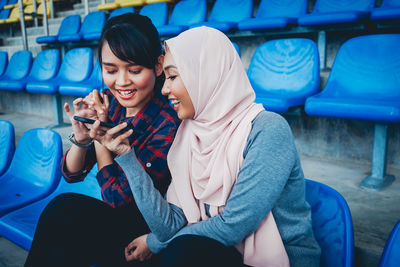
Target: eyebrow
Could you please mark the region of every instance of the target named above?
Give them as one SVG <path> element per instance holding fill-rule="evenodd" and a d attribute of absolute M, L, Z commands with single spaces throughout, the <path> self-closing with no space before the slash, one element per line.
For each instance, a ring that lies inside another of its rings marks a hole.
<path fill-rule="evenodd" d="M 166 71 L 171 68 L 173 68 L 177 69 L 177 67 L 173 65 L 169 65 L 165 67 L 164 70 L 165 71 Z"/>
<path fill-rule="evenodd" d="M 111 67 L 117 66 L 115 64 L 106 62 L 102 62 L 103 65 L 108 66 L 113 66 Z M 130 63 L 128 63 L 127 66 L 129 67 L 134 66 L 138 66 L 138 64 Z"/>

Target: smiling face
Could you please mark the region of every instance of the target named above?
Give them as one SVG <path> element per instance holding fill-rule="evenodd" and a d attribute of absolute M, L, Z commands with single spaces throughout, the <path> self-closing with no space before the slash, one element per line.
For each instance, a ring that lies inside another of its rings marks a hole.
<path fill-rule="evenodd" d="M 111 50 L 107 42 L 105 42 L 102 48 L 101 54 L 102 58 L 102 73 L 104 82 L 121 105 L 126 108 L 126 116 L 129 117 L 136 115 L 152 98 L 154 94 L 154 87 L 156 79 L 156 76 L 160 75 L 162 71 L 162 57 L 159 58 L 159 63 L 155 66 L 155 70 L 143 66 L 120 60 Z"/>
<path fill-rule="evenodd" d="M 180 75 L 177 67 L 171 53 L 167 50 L 164 60 L 164 64 L 163 66 L 166 78 L 164 85 L 162 89 L 162 94 L 167 96 L 174 108 L 178 116 L 181 120 L 186 119 L 193 119 L 195 112 L 191 99 L 185 86 Z"/>

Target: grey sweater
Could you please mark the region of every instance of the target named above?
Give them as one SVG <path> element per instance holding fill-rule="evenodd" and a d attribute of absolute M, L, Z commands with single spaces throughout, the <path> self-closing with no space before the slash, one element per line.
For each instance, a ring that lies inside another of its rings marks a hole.
<path fill-rule="evenodd" d="M 207 220 L 188 225 L 183 212 L 180 208 L 167 202 L 154 187 L 151 179 L 134 157 L 134 151 L 115 159 L 126 174 L 137 205 L 151 230 L 146 242 L 153 252 L 159 253 L 174 237 L 185 234 L 192 234 L 208 237 L 216 240 L 227 246 L 232 246 L 237 244 L 255 231 L 260 223 L 270 211 L 272 211 L 292 267 L 297 266 L 319 266 L 320 254 L 320 248 L 313 235 L 311 224 L 311 213 L 309 205 L 305 200 L 305 182 L 298 155 L 290 128 L 284 118 L 277 114 L 271 112 L 263 111 L 255 119 L 243 154 L 244 161 L 236 182 L 222 213 Z"/>

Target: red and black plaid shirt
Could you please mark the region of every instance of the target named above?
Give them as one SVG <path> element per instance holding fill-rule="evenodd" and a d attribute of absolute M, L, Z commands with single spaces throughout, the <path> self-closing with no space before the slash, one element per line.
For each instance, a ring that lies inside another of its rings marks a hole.
<path fill-rule="evenodd" d="M 125 117 L 126 110 L 114 97 L 109 90 L 104 90 L 103 93 L 107 94 L 110 100 L 109 115 L 109 120 L 119 124 L 125 122 L 129 124 L 133 124 L 134 129 L 141 131 L 140 135 L 133 133 L 130 137 L 130 142 L 135 151 L 138 160 L 142 166 L 151 177 L 155 187 L 164 195 L 170 182 L 171 176 L 167 164 L 167 154 L 172 143 L 180 122 L 175 112 L 169 105 L 167 100 L 161 94 L 157 94 L 135 117 Z M 114 162 L 113 164 L 106 166 L 99 170 L 96 176 L 98 182 L 101 187 L 102 195 L 103 200 L 113 207 L 119 207 L 131 202 L 134 200 L 128 182 L 124 173 L 120 166 Z M 62 173 L 66 181 L 70 183 L 82 181 L 90 171 L 97 161 L 94 149 L 94 145 L 88 149 L 83 170 L 77 173 L 67 173 L 65 166 L 66 152 L 61 163 L 62 169 Z"/>

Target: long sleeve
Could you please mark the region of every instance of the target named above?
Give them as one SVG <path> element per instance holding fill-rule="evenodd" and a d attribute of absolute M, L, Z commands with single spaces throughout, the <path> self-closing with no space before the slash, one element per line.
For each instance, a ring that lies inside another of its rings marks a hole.
<path fill-rule="evenodd" d="M 133 150 L 128 153 L 115 159 L 117 163 L 121 166 L 125 173 L 137 205 L 148 225 L 151 231 L 159 241 L 166 241 L 174 236 L 174 234 L 182 228 L 187 222 L 182 210 L 174 205 L 167 202 L 159 192 L 154 187 L 152 180 L 146 172 L 145 172 L 136 158 Z"/>

